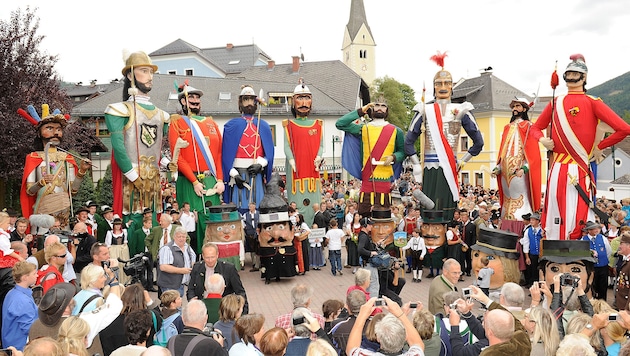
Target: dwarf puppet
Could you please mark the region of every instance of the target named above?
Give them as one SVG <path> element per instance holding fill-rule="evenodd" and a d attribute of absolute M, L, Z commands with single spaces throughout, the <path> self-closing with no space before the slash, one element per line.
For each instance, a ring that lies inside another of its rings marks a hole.
<path fill-rule="evenodd" d="M 258 229 L 259 243 L 260 246 L 259 251 L 261 263 L 261 277 L 266 279 L 264 283 L 269 284 L 272 278 L 275 278 L 277 282 L 282 277 L 291 277 L 296 275 L 296 250 L 293 244 L 293 227 L 288 214 L 288 205 L 282 197 L 279 188 L 280 177 L 275 173 L 266 186 L 265 194 L 260 203 L 260 213 Z"/>
<path fill-rule="evenodd" d="M 538 263 L 539 271 L 540 281 L 544 281 L 553 293 L 554 275 L 561 275 L 566 273 L 572 276 L 577 277 L 582 281 L 582 287 L 587 297 L 590 298 L 594 273 L 594 264 L 596 260 L 592 255 L 589 241 L 585 240 L 542 240 L 542 255 Z M 568 285 L 568 279 L 561 278 L 560 283 L 564 303 L 570 297 L 572 286 Z"/>
<path fill-rule="evenodd" d="M 235 204 L 231 204 L 217 205 L 208 207 L 208 219 L 206 222 L 205 237 L 203 243 L 212 242 L 218 246 L 219 260 L 223 260 L 232 263 L 239 269 L 244 265 L 245 254 L 243 240 L 244 233 L 240 215 Z"/>
<path fill-rule="evenodd" d="M 421 227 L 421 232 L 424 239 L 427 250 L 427 253 L 423 261 L 425 265 L 430 268 L 430 274 L 426 277 L 431 278 L 440 274 L 440 269 L 442 268 L 444 259 L 446 254 L 446 225 L 449 221 L 444 218 L 444 212 L 441 210 L 423 210 L 423 223 Z"/>
<path fill-rule="evenodd" d="M 495 289 L 500 288 L 504 283 L 509 282 L 520 283 L 520 272 L 518 264 L 519 253 L 516 249 L 516 245 L 519 237 L 515 234 L 506 231 L 481 227 L 475 244 L 470 247 L 473 250 L 472 255 L 472 266 L 475 278 L 477 278 L 479 270 L 484 267 L 482 260 L 487 257 L 489 261 L 488 267 L 492 268 L 495 271 L 491 278 L 490 289 Z"/>

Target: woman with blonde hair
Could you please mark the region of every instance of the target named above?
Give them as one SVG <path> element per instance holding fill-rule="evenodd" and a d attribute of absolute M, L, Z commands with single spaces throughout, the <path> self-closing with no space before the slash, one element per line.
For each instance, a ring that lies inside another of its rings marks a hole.
<path fill-rule="evenodd" d="M 566 331 L 566 335 L 575 334 L 579 334 L 586 326 L 586 325 L 591 323 L 592 317 L 587 314 L 580 312 L 578 312 L 571 318 L 567 324 Z M 589 339 L 589 343 L 594 350 L 597 355 L 601 355 L 605 354 L 604 346 L 602 342 L 601 334 L 600 330 L 596 330 Z"/>
<path fill-rule="evenodd" d="M 62 322 L 59 328 L 59 333 L 58 340 L 64 352 L 64 355 L 77 356 L 89 356 L 86 345 L 90 329 L 88 323 L 82 319 L 76 316 L 71 316 Z"/>
<path fill-rule="evenodd" d="M 549 310 L 540 306 L 538 306 L 525 311 L 525 317 L 522 322 L 529 335 L 532 345 L 531 356 L 537 356 L 554 355 L 560 342 L 559 334 L 557 331 L 557 324 L 555 318 Z"/>
<path fill-rule="evenodd" d="M 336 356 L 338 355 L 335 349 L 331 346 L 329 342 L 321 339 L 318 339 L 311 341 L 307 349 L 306 356 Z"/>
<path fill-rule="evenodd" d="M 239 338 L 234 328 L 235 323 L 238 318 L 241 317 L 245 300 L 243 296 L 235 294 L 231 294 L 222 298 L 219 307 L 219 320 L 214 325 L 214 329 L 221 331 L 224 338 L 224 348 L 228 351 L 234 343 L 238 342 Z"/>
<path fill-rule="evenodd" d="M 94 310 L 104 302 L 103 290 L 108 278 L 103 267 L 90 263 L 81 271 L 81 286 L 82 290 L 77 293 L 73 298 L 76 303 L 71 315 L 77 315 L 83 312 L 88 312 Z M 113 279 L 114 274 L 109 270 Z"/>

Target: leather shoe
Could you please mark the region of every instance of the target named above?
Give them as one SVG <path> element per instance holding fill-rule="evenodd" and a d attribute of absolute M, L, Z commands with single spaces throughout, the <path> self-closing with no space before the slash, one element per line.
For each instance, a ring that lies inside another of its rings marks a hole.
<path fill-rule="evenodd" d="M 149 292 L 153 292 L 157 293 L 158 292 L 157 288 L 153 287 L 149 288 L 148 288 L 145 290 Z"/>
<path fill-rule="evenodd" d="M 427 274 L 427 278 L 434 278 L 434 276 L 431 272 L 428 276 Z"/>
<path fill-rule="evenodd" d="M 266 279 L 265 282 L 266 285 L 271 283 L 270 279 Z"/>

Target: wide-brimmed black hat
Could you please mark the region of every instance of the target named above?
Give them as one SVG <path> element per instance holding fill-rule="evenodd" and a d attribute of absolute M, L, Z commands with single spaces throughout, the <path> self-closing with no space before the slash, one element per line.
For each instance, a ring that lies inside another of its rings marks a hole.
<path fill-rule="evenodd" d="M 531 219 L 531 215 L 533 214 L 529 213 L 526 213 L 528 214 L 525 214 L 521 216 L 523 220 L 529 220 Z"/>
<path fill-rule="evenodd" d="M 596 259 L 592 255 L 590 248 L 590 242 L 587 240 L 541 240 L 541 253 L 540 260 L 544 262 L 544 260 L 557 263 L 566 263 L 578 261 L 587 261 L 595 263 Z"/>
<path fill-rule="evenodd" d="M 504 230 L 492 229 L 481 227 L 478 235 L 476 244 L 471 246 L 472 249 L 481 251 L 489 255 L 495 255 L 513 259 L 518 259 L 520 255 L 516 249 L 516 245 L 519 238 L 518 235 Z"/>
<path fill-rule="evenodd" d="M 76 287 L 69 283 L 57 283 L 47 291 L 42 298 L 38 307 L 38 315 L 43 324 L 47 326 L 53 326 L 57 324 L 61 318 L 67 306 L 68 306 L 76 292 Z"/>
<path fill-rule="evenodd" d="M 449 222 L 449 220 L 445 219 L 443 210 L 424 210 L 422 214 L 423 223 L 426 224 L 445 224 Z"/>

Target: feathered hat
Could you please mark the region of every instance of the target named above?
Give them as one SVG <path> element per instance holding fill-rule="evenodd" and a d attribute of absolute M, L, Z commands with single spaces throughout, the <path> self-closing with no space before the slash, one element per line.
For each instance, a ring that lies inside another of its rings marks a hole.
<path fill-rule="evenodd" d="M 299 78 L 299 82 L 298 84 L 295 88 L 293 93 L 294 97 L 295 95 L 306 94 L 312 95 L 312 94 L 310 90 L 306 85 L 303 80 L 303 78 Z"/>
<path fill-rule="evenodd" d="M 42 113 L 41 118 L 35 109 L 33 105 L 28 105 L 26 111 L 20 107 L 16 112 L 36 127 L 37 131 L 44 125 L 50 123 L 58 123 L 64 128 L 68 125 L 69 114 L 62 115 L 60 109 L 54 109 L 52 113 L 50 113 L 49 106 L 48 104 L 42 104 Z"/>
<path fill-rule="evenodd" d="M 574 54 L 570 56 L 571 61 L 567 66 L 565 73 L 571 71 L 587 74 L 588 70 L 588 69 L 585 63 L 585 59 L 583 55 L 581 54 Z"/>
<path fill-rule="evenodd" d="M 452 78 L 451 73 L 445 70 L 444 67 L 444 61 L 447 56 L 447 52 L 442 53 L 438 51 L 435 55 L 431 56 L 430 59 L 431 60 L 436 63 L 440 68 L 441 66 L 441 70 L 436 73 L 433 80 L 434 82 L 439 78 L 452 80 Z"/>
<path fill-rule="evenodd" d="M 184 83 L 184 84 L 177 86 L 177 83 L 176 86 L 178 94 L 178 99 L 180 100 L 186 95 L 195 94 L 199 95 L 200 98 L 204 95 L 203 91 L 195 88 L 189 85 L 188 79 L 186 79 Z"/>

